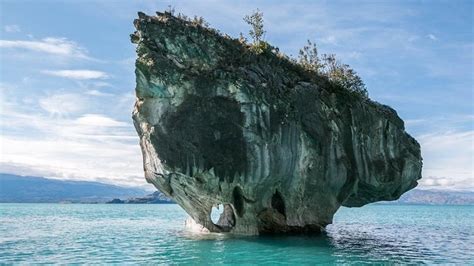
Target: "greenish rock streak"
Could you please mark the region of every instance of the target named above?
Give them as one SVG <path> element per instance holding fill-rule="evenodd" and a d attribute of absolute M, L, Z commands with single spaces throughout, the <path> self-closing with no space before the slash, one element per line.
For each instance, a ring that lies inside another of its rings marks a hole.
<path fill-rule="evenodd" d="M 220 34 L 214 30 L 179 19 L 167 13 L 151 17 L 139 12 L 139 18 L 133 22 L 137 30 L 132 36 L 132 42 L 137 44 L 136 77 L 136 100 L 133 117 L 143 154 L 145 177 L 161 191 L 178 203 L 196 222 L 211 232 L 230 232 L 238 234 L 249 234 L 318 232 L 331 222 L 334 214 L 340 206 L 356 207 L 377 201 L 398 199 L 403 193 L 415 187 L 421 177 L 422 159 L 418 142 L 404 131 L 404 123 L 394 110 L 334 85 L 325 78 L 309 72 L 280 55 L 270 46 L 262 53 L 256 54 L 245 44 Z M 211 208 L 222 203 L 224 209 L 219 221 L 215 223 L 210 218 Z"/>

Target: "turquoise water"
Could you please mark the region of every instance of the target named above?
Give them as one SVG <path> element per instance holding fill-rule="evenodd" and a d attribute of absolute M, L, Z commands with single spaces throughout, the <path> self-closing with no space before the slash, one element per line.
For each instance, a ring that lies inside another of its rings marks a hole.
<path fill-rule="evenodd" d="M 152 205 L 10 204 L 0 204 L 0 263 L 90 263 L 217 264 L 325 264 L 357 264 L 361 262 L 430 264 L 439 263 L 474 264 L 474 206 L 400 206 L 373 205 L 353 209 L 343 208 L 336 214 L 333 224 L 327 227 L 327 234 L 315 237 L 234 237 L 216 234 L 203 236 L 184 231 L 184 221 L 187 216 L 177 205 Z"/>

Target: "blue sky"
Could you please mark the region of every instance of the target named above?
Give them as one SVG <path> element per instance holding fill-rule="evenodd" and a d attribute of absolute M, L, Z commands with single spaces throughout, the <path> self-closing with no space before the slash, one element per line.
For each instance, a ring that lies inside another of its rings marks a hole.
<path fill-rule="evenodd" d="M 321 53 L 335 53 L 342 61 L 351 65 L 365 81 L 372 99 L 394 107 L 406 122 L 407 131 L 418 139 L 422 146 L 424 165 L 421 188 L 474 189 L 474 164 L 473 21 L 474 5 L 472 1 L 232 1 L 32 1 L 2 0 L 1 4 L 0 53 L 0 105 L 1 141 L 0 172 L 35 175 L 66 179 L 94 180 L 123 185 L 151 187 L 144 182 L 138 138 L 131 122 L 135 83 L 134 70 L 135 47 L 129 42 L 129 34 L 134 31 L 132 22 L 139 10 L 148 14 L 165 10 L 171 4 L 176 10 L 190 16 L 202 16 L 215 28 L 236 38 L 240 32 L 247 33 L 248 27 L 241 18 L 258 7 L 264 14 L 267 41 L 289 55 L 296 55 L 307 39 L 315 41 Z"/>

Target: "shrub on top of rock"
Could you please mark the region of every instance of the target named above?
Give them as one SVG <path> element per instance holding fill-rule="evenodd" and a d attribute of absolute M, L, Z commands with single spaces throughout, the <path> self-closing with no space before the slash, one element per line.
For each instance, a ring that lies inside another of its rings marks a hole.
<path fill-rule="evenodd" d="M 249 31 L 249 34 L 253 40 L 253 44 L 252 48 L 255 52 L 260 53 L 261 53 L 265 50 L 268 45 L 267 43 L 263 41 L 266 32 L 263 27 L 263 12 L 260 12 L 258 9 L 255 11 L 250 15 L 246 15 L 243 20 L 252 27 Z"/>
<path fill-rule="evenodd" d="M 355 93 L 364 98 L 368 98 L 368 93 L 365 85 L 361 78 L 357 74 L 349 65 L 341 63 L 334 54 L 324 54 L 319 58 L 316 44 L 308 40 L 308 44 L 303 47 L 299 52 L 298 64 L 300 64 L 304 69 L 326 77 L 334 84 Z"/>

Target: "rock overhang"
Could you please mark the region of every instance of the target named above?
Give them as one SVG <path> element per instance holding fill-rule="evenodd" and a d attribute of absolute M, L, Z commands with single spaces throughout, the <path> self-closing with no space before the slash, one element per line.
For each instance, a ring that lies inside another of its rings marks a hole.
<path fill-rule="evenodd" d="M 293 63 L 271 52 L 257 55 L 237 40 L 222 36 L 215 31 L 180 19 L 166 13 L 150 16 L 141 13 L 134 23 L 137 29 L 131 40 L 137 44 L 137 99 L 133 116 L 143 153 L 146 179 L 182 206 L 195 221 L 211 231 L 256 234 L 276 232 L 303 232 L 318 231 L 332 221 L 332 216 L 341 205 L 353 207 L 376 201 L 397 199 L 402 193 L 414 187 L 421 176 L 422 161 L 419 144 L 405 131 L 403 122 L 392 108 L 359 97 L 334 87 L 322 77 L 312 76 Z M 219 204 L 225 205 L 222 219 L 216 224 L 210 220 L 211 208 Z"/>

